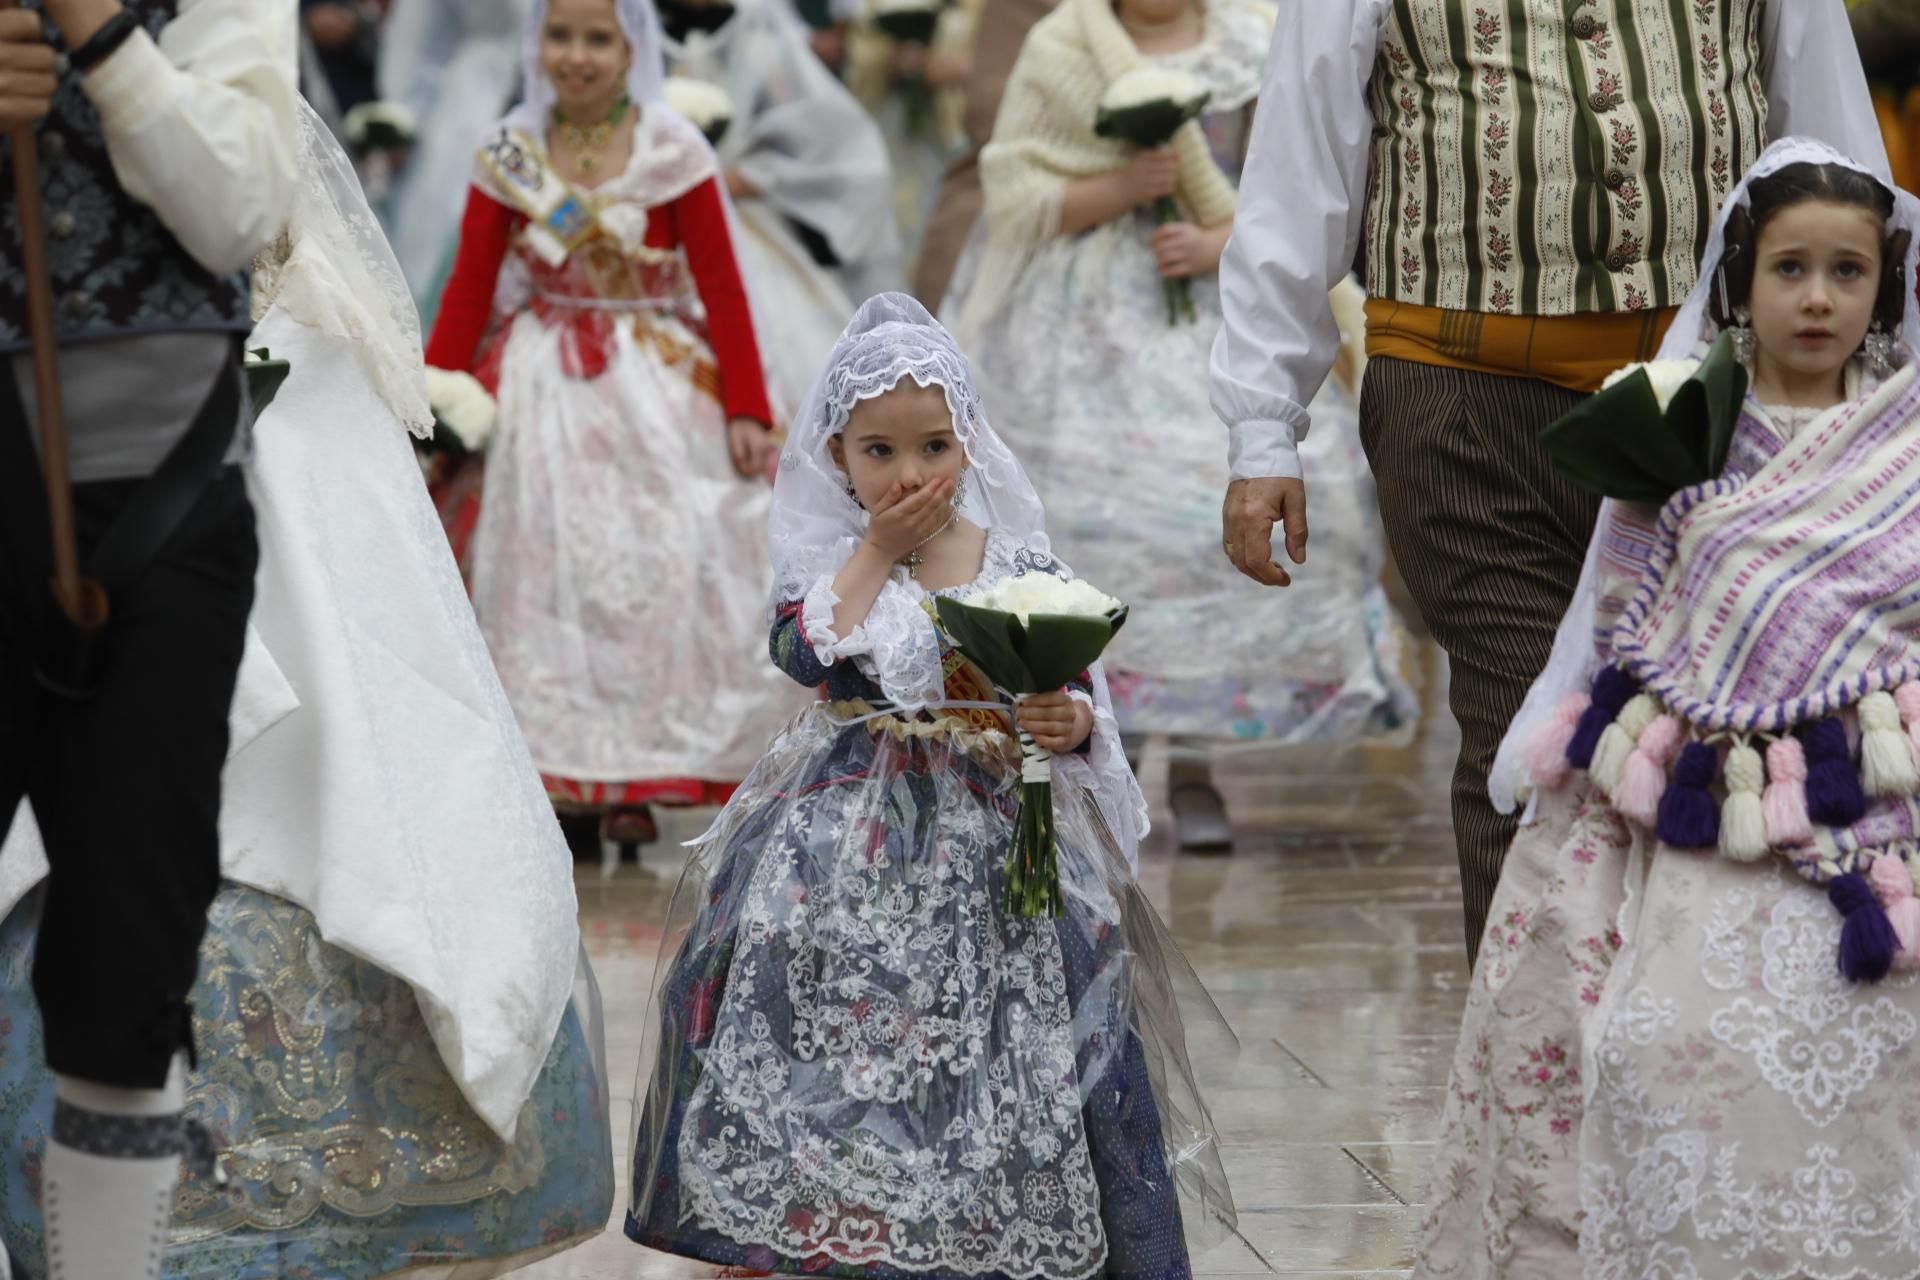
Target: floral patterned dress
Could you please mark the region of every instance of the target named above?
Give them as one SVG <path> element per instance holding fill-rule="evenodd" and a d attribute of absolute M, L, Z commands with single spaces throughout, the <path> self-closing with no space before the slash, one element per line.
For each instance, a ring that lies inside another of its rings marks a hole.
<path fill-rule="evenodd" d="M 470 1108 L 447 1071 L 408 984 L 324 941 L 312 914 L 281 898 L 229 882 L 213 904 L 192 1001 L 198 1060 L 188 1079 L 186 1115 L 213 1139 L 224 1186 L 209 1168 L 188 1171 L 177 1196 L 163 1273 L 167 1280 L 307 1280 L 450 1272 L 477 1280 L 506 1273 L 600 1235 L 614 1199 L 605 1084 L 593 999 L 578 1000 L 568 1011 L 510 1143 L 491 1130 Z M 41 1167 L 55 1101 L 30 974 L 43 889 L 36 889 L 0 923 L 0 1128 L 10 1139 L 0 1156 L 0 1234 L 17 1280 L 45 1277 L 40 1211 Z"/>

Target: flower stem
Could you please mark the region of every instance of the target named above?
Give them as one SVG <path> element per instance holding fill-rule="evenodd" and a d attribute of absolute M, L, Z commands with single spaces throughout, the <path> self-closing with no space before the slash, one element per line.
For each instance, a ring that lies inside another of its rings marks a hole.
<path fill-rule="evenodd" d="M 1182 315 L 1192 322 L 1196 317 L 1191 297 L 1190 283 L 1186 278 L 1163 280 L 1163 291 L 1167 306 L 1169 327 L 1177 326 Z M 1179 221 L 1179 209 L 1172 196 L 1160 196 L 1155 203 L 1156 225 L 1164 226 Z"/>

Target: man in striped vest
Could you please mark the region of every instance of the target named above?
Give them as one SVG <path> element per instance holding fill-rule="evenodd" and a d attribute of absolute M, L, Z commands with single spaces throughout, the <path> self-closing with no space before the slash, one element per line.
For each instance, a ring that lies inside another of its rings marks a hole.
<path fill-rule="evenodd" d="M 1501 737 L 1545 659 L 1578 577 L 1599 503 L 1550 469 L 1537 434 L 1621 365 L 1649 356 L 1692 285 L 1716 208 L 1769 139 L 1795 134 L 1819 137 L 1885 175 L 1887 162 L 1841 0 L 1287 0 L 1274 36 L 1232 238 L 1220 270 L 1226 320 L 1213 353 L 1213 406 L 1231 430 L 1231 482 L 1224 506 L 1224 550 L 1246 574 L 1272 587 L 1289 585 L 1269 541 L 1279 523 L 1292 562 L 1306 562 L 1306 489 L 1295 445 L 1340 342 L 1326 290 L 1361 257 L 1368 287 L 1368 365 L 1360 421 L 1391 547 L 1429 627 L 1451 659 L 1451 705 L 1463 735 L 1452 800 L 1472 954 L 1517 820 L 1495 812 L 1486 778 Z"/>

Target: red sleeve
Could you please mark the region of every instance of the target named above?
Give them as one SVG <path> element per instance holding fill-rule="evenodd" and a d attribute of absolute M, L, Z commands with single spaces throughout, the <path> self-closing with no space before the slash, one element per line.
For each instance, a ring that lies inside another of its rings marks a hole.
<path fill-rule="evenodd" d="M 464 372 L 473 370 L 476 352 L 489 325 L 498 276 L 518 214 L 475 187 L 470 190 L 456 257 L 425 352 L 426 364 L 436 368 Z"/>
<path fill-rule="evenodd" d="M 675 233 L 685 253 L 708 315 L 710 331 L 720 371 L 725 409 L 729 417 L 747 417 L 771 426 L 773 419 L 766 389 L 762 362 L 748 302 L 736 259 L 717 178 L 708 180 L 670 204 Z"/>

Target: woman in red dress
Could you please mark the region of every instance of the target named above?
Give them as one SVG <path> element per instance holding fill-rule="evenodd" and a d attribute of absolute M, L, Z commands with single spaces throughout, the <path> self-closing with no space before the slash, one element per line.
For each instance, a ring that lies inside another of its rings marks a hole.
<path fill-rule="evenodd" d="M 650 0 L 536 0 L 526 36 L 527 103 L 509 114 L 479 153 L 457 258 L 426 358 L 434 368 L 473 372 L 499 400 L 498 425 L 487 445 L 483 495 L 468 557 L 475 610 L 525 736 L 558 807 L 607 815 L 603 835 L 627 845 L 652 836 L 646 805 L 723 801 L 798 704 L 764 657 L 771 413 L 713 151 L 696 128 L 662 101 L 659 28 Z"/>

